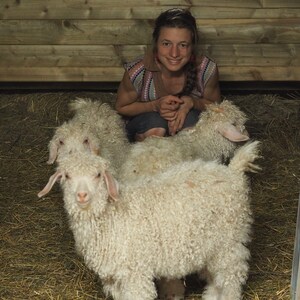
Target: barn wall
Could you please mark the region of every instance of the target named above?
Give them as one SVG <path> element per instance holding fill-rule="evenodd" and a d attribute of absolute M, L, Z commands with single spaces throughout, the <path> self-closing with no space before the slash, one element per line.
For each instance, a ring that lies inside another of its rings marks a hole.
<path fill-rule="evenodd" d="M 197 19 L 201 41 L 201 51 L 215 59 L 219 66 L 221 81 L 300 81 L 300 0 L 213 0 L 208 1 L 200 0 L 162 0 L 158 1 L 88 0 L 0 0 L 0 82 L 116 82 L 121 79 L 123 72 L 122 63 L 143 53 L 150 41 L 154 18 L 161 12 L 172 7 L 188 7 Z"/>

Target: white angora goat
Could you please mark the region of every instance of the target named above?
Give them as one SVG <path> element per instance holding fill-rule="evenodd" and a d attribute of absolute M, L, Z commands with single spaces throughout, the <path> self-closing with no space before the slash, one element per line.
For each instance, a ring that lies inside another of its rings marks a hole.
<path fill-rule="evenodd" d="M 188 130 L 181 131 L 177 135 L 170 137 L 149 137 L 142 142 L 134 144 L 130 149 L 126 160 L 121 167 L 120 177 L 129 180 L 134 180 L 138 177 L 146 175 L 152 175 L 162 171 L 172 165 L 182 161 L 197 159 L 227 161 L 233 154 L 236 148 L 240 146 L 242 142 L 249 140 L 249 136 L 245 130 L 246 115 L 238 107 L 228 100 L 224 100 L 222 103 L 208 105 L 206 111 L 202 112 L 200 119 L 194 127 Z"/>
<path fill-rule="evenodd" d="M 157 295 L 154 282 L 155 278 L 180 278 L 195 272 L 199 272 L 205 268 L 210 274 L 207 286 L 203 296 L 204 300 L 234 300 L 241 299 L 242 284 L 247 280 L 249 251 L 246 245 L 249 241 L 252 221 L 249 194 L 250 189 L 245 171 L 254 171 L 259 168 L 252 163 L 258 156 L 258 142 L 251 142 L 238 149 L 228 166 L 200 160 L 184 162 L 169 168 L 166 172 L 150 177 L 145 177 L 132 183 L 126 182 L 117 184 L 115 180 L 110 174 L 107 161 L 95 155 L 71 155 L 61 162 L 55 174 L 51 176 L 48 183 L 38 195 L 40 198 L 49 192 L 55 182 L 59 179 L 63 192 L 65 206 L 78 250 L 82 254 L 86 264 L 100 276 L 106 293 L 112 295 L 115 300 L 153 300 Z"/>

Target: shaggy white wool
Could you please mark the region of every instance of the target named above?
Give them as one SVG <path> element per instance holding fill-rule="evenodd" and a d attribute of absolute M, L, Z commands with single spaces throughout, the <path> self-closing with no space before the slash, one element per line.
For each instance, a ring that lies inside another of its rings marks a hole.
<path fill-rule="evenodd" d="M 236 105 L 226 100 L 219 104 L 213 104 L 208 106 L 206 111 L 203 112 L 197 124 L 192 129 L 181 131 L 177 135 L 170 137 L 150 137 L 140 143 L 134 144 L 130 150 L 127 159 L 121 168 L 120 177 L 127 180 L 136 180 L 137 177 L 145 175 L 153 175 L 181 161 L 199 158 L 207 161 L 212 160 L 226 161 L 231 157 L 235 149 L 241 145 L 241 142 L 247 141 L 249 137 L 245 132 L 246 115 Z"/>
<path fill-rule="evenodd" d="M 153 300 L 157 296 L 153 278 L 180 278 L 194 272 L 199 272 L 204 268 L 210 273 L 210 279 L 202 299 L 209 300 L 215 299 L 230 300 L 241 299 L 241 288 L 247 277 L 249 252 L 246 246 L 249 241 L 252 220 L 249 196 L 250 187 L 244 171 L 257 169 L 253 162 L 258 156 L 258 142 L 252 142 L 238 149 L 228 166 L 222 165 L 215 161 L 205 162 L 201 160 L 183 162 L 172 167 L 160 174 L 139 179 L 134 182 L 121 182 L 119 187 L 109 173 L 109 165 L 103 158 L 92 155 L 72 154 L 61 161 L 56 173 L 52 176 L 44 189 L 39 193 L 40 197 L 49 192 L 55 181 L 59 179 L 63 191 L 65 207 L 69 217 L 77 248 L 83 256 L 87 266 L 96 272 L 102 280 L 105 292 L 113 296 L 115 300 Z"/>
<path fill-rule="evenodd" d="M 74 113 L 73 118 L 58 127 L 52 139 L 49 143 L 49 156 L 48 163 L 52 163 L 61 156 L 72 153 L 73 151 L 90 152 L 102 156 L 110 161 L 115 170 L 119 170 L 124 160 L 129 148 L 129 142 L 128 142 L 123 121 L 121 117 L 109 104 L 91 100 L 78 98 L 69 104 L 70 108 Z"/>

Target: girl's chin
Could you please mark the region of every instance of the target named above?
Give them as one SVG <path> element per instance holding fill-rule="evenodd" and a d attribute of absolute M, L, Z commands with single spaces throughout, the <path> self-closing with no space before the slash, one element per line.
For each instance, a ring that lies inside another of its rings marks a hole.
<path fill-rule="evenodd" d="M 166 69 L 173 72 L 176 71 L 177 71 L 181 70 L 183 66 L 182 63 L 177 63 L 173 64 L 173 63 L 166 62 L 164 63 L 163 64 L 165 69 Z"/>
<path fill-rule="evenodd" d="M 173 72 L 173 73 L 177 72 L 179 76 L 179 74 L 181 74 L 182 69 L 181 65 L 180 67 L 171 66 L 167 68 L 166 68 L 169 72 Z"/>

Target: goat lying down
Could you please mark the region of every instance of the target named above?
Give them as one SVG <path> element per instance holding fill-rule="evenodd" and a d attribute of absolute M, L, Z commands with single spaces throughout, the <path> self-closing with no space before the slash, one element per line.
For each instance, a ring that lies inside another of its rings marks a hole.
<path fill-rule="evenodd" d="M 129 150 L 127 158 L 122 165 L 120 171 L 120 178 L 126 178 L 126 180 L 135 180 L 140 176 L 156 174 L 181 161 L 192 160 L 199 158 L 207 161 L 212 160 L 217 160 L 225 162 L 232 156 L 236 148 L 249 139 L 248 134 L 245 129 L 246 116 L 238 107 L 228 100 L 224 100 L 222 103 L 208 105 L 206 111 L 202 112 L 199 120 L 193 128 L 179 132 L 177 135 L 169 137 L 149 137 L 142 142 L 134 144 Z"/>

